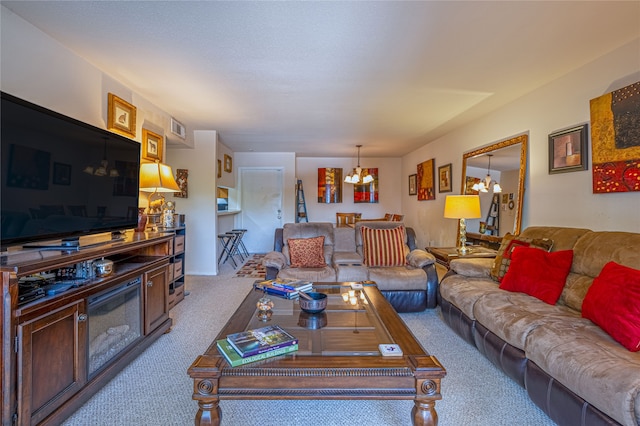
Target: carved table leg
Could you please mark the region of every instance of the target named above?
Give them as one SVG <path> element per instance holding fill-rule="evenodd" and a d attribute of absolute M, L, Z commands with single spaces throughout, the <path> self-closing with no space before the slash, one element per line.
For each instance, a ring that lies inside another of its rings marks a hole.
<path fill-rule="evenodd" d="M 416 400 L 414 406 L 412 410 L 412 424 L 416 426 L 436 426 L 438 423 L 438 417 L 435 408 L 435 401 L 429 401 L 431 400 L 424 401 Z"/>
<path fill-rule="evenodd" d="M 195 426 L 219 426 L 222 418 L 222 414 L 219 405 L 219 401 L 216 397 L 216 399 L 212 401 L 198 401 L 199 410 L 198 411 L 195 418 Z"/>

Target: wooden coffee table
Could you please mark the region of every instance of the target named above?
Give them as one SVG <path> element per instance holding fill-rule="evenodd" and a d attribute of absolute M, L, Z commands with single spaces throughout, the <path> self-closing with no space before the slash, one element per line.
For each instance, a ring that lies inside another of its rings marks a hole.
<path fill-rule="evenodd" d="M 187 371 L 194 382 L 193 399 L 198 402 L 195 425 L 219 425 L 222 417 L 219 401 L 223 399 L 326 399 L 415 400 L 411 418 L 414 425 L 436 425 L 438 421 L 435 404 L 441 398 L 441 380 L 447 372 L 436 358 L 425 351 L 375 285 L 364 285 L 362 290 L 356 290 L 357 303 L 345 302 L 341 294 L 351 289 L 350 283 L 318 283 L 313 288 L 329 295 L 327 308 L 323 313 L 312 315 L 301 311 L 298 302 L 271 297 L 275 304 L 272 317 L 268 322 L 261 322 L 257 317 L 256 303 L 263 293 L 251 291 L 216 338 L 221 339 L 232 333 L 274 324 L 280 325 L 299 339 L 299 348 L 297 352 L 238 367 L 230 367 L 218 351 L 214 340 L 203 355 L 199 355 Z M 400 357 L 382 357 L 378 349 L 379 343 L 397 343 L 405 354 Z"/>

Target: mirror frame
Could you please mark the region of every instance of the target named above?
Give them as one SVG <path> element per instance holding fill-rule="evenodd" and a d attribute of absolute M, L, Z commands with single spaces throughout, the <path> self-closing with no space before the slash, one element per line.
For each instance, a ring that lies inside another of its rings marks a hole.
<path fill-rule="evenodd" d="M 514 235 L 519 235 L 522 223 L 522 213 L 524 197 L 527 156 L 528 134 L 523 134 L 468 152 L 463 154 L 462 169 L 462 178 L 460 194 L 465 194 L 466 175 L 467 159 L 517 144 L 521 143 L 520 158 L 518 188 L 518 196 L 515 222 L 513 230 L 508 231 Z M 501 242 L 502 237 L 494 237 Z"/>

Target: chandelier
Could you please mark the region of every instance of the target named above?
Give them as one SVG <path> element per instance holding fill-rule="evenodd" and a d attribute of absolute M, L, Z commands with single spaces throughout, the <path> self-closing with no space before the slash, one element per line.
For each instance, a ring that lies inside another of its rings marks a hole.
<path fill-rule="evenodd" d="M 487 193 L 490 187 L 491 187 L 492 179 L 490 174 L 490 170 L 491 158 L 494 154 L 486 154 L 489 158 L 487 174 L 484 180 L 480 182 L 473 185 L 472 189 L 477 191 Z M 493 193 L 501 193 L 502 189 L 498 182 L 493 181 Z"/>
<path fill-rule="evenodd" d="M 344 182 L 354 184 L 362 183 L 365 184 L 372 182 L 375 179 L 367 172 L 363 177 L 362 174 L 363 169 L 360 166 L 360 149 L 363 145 L 356 145 L 357 149 L 357 167 L 353 169 L 353 171 L 345 177 Z"/>
<path fill-rule="evenodd" d="M 103 160 L 101 161 L 99 166 L 95 167 L 91 164 L 87 165 L 82 172 L 92 175 L 99 176 L 108 176 L 114 178 L 119 176 L 119 171 L 115 168 L 109 168 L 109 163 L 107 159 L 107 139 L 105 136 L 104 141 L 104 147 Z"/>

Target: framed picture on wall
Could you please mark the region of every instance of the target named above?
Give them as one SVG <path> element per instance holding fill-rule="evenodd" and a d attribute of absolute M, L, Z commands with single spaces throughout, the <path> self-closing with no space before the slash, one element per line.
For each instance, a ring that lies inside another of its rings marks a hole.
<path fill-rule="evenodd" d="M 142 137 L 143 159 L 151 161 L 156 161 L 162 162 L 163 158 L 162 156 L 163 144 L 163 137 L 160 135 L 146 129 L 143 129 Z"/>
<path fill-rule="evenodd" d="M 107 128 L 128 137 L 136 137 L 136 107 L 115 95 L 111 93 L 108 93 L 108 119 Z"/>
<path fill-rule="evenodd" d="M 409 195 L 417 195 L 417 174 L 411 174 L 413 175 L 409 175 L 409 185 L 408 183 L 409 191 Z"/>
<path fill-rule="evenodd" d="M 436 196 L 435 187 L 435 159 L 431 159 L 418 164 L 417 176 L 418 190 L 417 196 L 419 200 L 435 200 Z"/>
<path fill-rule="evenodd" d="M 217 178 L 221 178 L 222 176 L 222 162 L 219 158 L 217 161 Z"/>
<path fill-rule="evenodd" d="M 226 154 L 224 154 L 224 171 L 230 173 L 232 172 L 232 157 Z"/>
<path fill-rule="evenodd" d="M 584 124 L 552 133 L 548 136 L 549 142 L 549 174 L 563 173 L 576 171 L 587 170 L 588 166 L 587 159 L 587 134 L 588 124 Z"/>
<path fill-rule="evenodd" d="M 439 166 L 438 170 L 439 192 L 442 193 L 448 192 L 452 192 L 452 184 L 451 180 L 452 172 L 452 162 L 443 166 Z"/>

